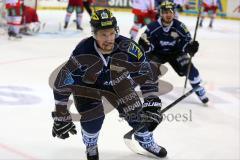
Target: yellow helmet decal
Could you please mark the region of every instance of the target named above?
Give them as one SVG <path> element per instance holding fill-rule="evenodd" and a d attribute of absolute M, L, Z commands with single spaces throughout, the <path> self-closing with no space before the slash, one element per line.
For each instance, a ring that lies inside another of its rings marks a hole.
<path fill-rule="evenodd" d="M 91 17 L 92 20 L 99 20 L 99 18 L 97 14 L 96 13 L 95 11 Z"/>
<path fill-rule="evenodd" d="M 110 18 L 114 17 L 113 16 L 112 12 L 110 12 Z"/>
<path fill-rule="evenodd" d="M 101 22 L 101 26 L 105 27 L 106 26 L 111 26 L 112 25 L 112 21 L 108 21 L 104 22 Z"/>
<path fill-rule="evenodd" d="M 171 7 L 174 6 L 174 3 L 167 1 L 164 2 L 160 5 L 162 6 L 160 7 L 165 6 L 165 8 L 169 9 L 173 8 Z"/>

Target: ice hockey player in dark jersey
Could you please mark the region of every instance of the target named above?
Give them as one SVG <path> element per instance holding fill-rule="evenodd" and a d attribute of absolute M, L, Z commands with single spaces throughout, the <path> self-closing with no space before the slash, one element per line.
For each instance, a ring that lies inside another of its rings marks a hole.
<path fill-rule="evenodd" d="M 180 76 L 186 76 L 189 62 L 189 55 L 193 56 L 198 51 L 199 43 L 196 41 L 192 41 L 191 35 L 186 27 L 183 23 L 179 21 L 174 18 L 174 3 L 167 1 L 163 1 L 160 6 L 160 17 L 157 21 L 152 23 L 148 25 L 146 30 L 141 36 L 139 40 L 139 44 L 143 47 L 146 52 L 147 57 L 152 60 L 158 63 L 162 64 L 168 62 L 178 74 Z M 192 64 L 188 78 L 192 87 L 201 86 L 196 93 L 199 98 L 204 104 L 208 102 L 208 98 L 204 89 L 201 85 L 201 81 L 198 69 Z"/>
<path fill-rule="evenodd" d="M 152 88 L 156 86 L 146 85 L 157 80 L 152 75 L 156 75 L 151 68 L 147 61 L 144 53 L 134 41 L 120 35 L 116 19 L 108 9 L 102 9 L 94 12 L 91 17 L 90 23 L 92 30 L 93 36 L 83 40 L 77 45 L 69 59 L 60 70 L 54 83 L 53 89 L 56 109 L 52 114 L 54 121 L 52 133 L 54 137 L 64 139 L 69 137 L 69 133 L 76 134 L 77 132 L 69 111 L 67 105 L 70 96 L 72 93 L 77 111 L 81 114 L 80 122 L 83 141 L 86 146 L 87 160 L 99 160 L 98 145 L 98 138 L 105 116 L 101 97 L 103 96 L 118 110 L 120 116 L 124 118 L 135 131 L 135 138 L 139 143 L 141 147 L 158 157 L 165 157 L 167 153 L 166 149 L 160 146 L 154 141 L 152 132 L 162 120 L 160 113 L 161 107 L 161 100 L 150 92 L 157 90 Z M 143 106 L 140 100 L 134 89 L 136 84 L 140 84 L 143 92 L 144 100 Z"/>

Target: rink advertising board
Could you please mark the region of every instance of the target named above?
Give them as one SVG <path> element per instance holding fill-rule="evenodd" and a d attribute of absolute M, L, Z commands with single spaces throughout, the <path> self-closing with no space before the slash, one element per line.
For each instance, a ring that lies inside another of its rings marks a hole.
<path fill-rule="evenodd" d="M 240 13 L 234 13 L 233 11 L 239 4 L 238 0 L 217 0 L 218 7 L 217 14 L 220 17 L 227 18 L 231 18 L 240 19 Z M 94 6 L 98 8 L 99 7 L 104 7 L 118 9 L 125 11 L 131 11 L 131 4 L 132 6 L 131 0 L 94 0 Z M 38 8 L 41 9 L 66 9 L 67 4 L 68 0 L 38 0 L 39 2 Z M 185 14 L 196 15 L 198 11 L 198 8 L 200 5 L 201 0 L 189 0 L 188 3 L 189 3 L 190 9 L 188 10 L 184 10 Z"/>
<path fill-rule="evenodd" d="M 217 15 L 222 17 L 226 17 L 227 16 L 226 12 L 227 14 L 226 10 L 227 12 L 227 5 L 228 1 L 231 2 L 229 1 L 233 1 L 231 0 L 217 0 L 217 7 L 218 5 Z M 197 14 L 198 10 L 198 8 L 201 4 L 202 0 L 189 0 L 188 3 L 190 9 L 188 10 L 183 11 L 187 14 Z"/>

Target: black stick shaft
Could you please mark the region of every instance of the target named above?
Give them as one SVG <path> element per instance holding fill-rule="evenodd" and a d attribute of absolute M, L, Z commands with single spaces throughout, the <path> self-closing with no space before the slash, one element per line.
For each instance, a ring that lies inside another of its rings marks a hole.
<path fill-rule="evenodd" d="M 198 89 L 200 87 L 196 87 L 192 89 L 191 90 L 184 94 L 176 100 L 170 104 L 162 110 L 161 109 L 161 113 L 164 113 L 165 112 L 174 106 L 179 102 L 190 95 Z"/>
<path fill-rule="evenodd" d="M 196 87 L 192 89 L 177 99 L 162 110 L 161 109 L 161 114 L 165 112 L 174 106 L 185 98 L 187 97 L 197 90 L 199 87 Z M 133 133 L 140 130 L 145 126 L 143 126 L 139 127 L 140 128 L 134 130 L 134 129 L 131 130 L 124 135 L 124 138 L 127 139 L 131 139 L 132 135 L 133 134 L 135 134 Z"/>
<path fill-rule="evenodd" d="M 200 5 L 198 9 L 198 13 L 197 20 L 195 27 L 194 35 L 193 40 L 194 42 L 196 39 L 196 37 L 199 24 L 200 17 L 201 13 L 202 3 L 200 0 Z M 184 94 L 187 84 L 187 82 L 190 72 L 192 60 L 192 56 L 190 56 L 189 62 L 187 70 L 187 72 L 184 84 L 184 92 L 183 92 Z"/>

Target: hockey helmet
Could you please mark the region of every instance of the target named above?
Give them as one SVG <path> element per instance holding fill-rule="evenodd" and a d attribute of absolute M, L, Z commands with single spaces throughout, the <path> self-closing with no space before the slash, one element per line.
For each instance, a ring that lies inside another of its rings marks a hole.
<path fill-rule="evenodd" d="M 92 30 L 94 33 L 98 30 L 103 29 L 114 28 L 117 32 L 118 28 L 117 25 L 117 21 L 115 17 L 113 16 L 112 12 L 107 9 L 99 9 L 101 10 L 96 10 L 92 15 L 91 17 L 90 24 L 92 28 Z"/>
<path fill-rule="evenodd" d="M 167 0 L 165 1 L 164 1 L 160 4 L 159 9 L 160 13 L 164 12 L 162 11 L 166 11 L 170 10 L 172 12 L 176 11 L 175 10 L 175 4 L 172 2 L 168 0 Z"/>

